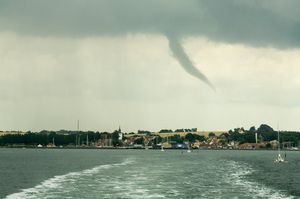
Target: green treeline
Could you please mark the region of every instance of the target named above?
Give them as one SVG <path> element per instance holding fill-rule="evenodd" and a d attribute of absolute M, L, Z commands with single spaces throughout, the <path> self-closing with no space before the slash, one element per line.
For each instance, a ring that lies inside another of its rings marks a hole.
<path fill-rule="evenodd" d="M 102 140 L 109 140 L 112 146 L 122 146 L 124 143 L 119 138 L 119 131 L 114 131 L 113 133 L 88 131 L 82 132 L 62 130 L 58 131 L 48 131 L 44 130 L 40 132 L 27 132 L 23 134 L 9 134 L 0 136 L 0 146 L 21 145 L 30 145 L 35 146 L 39 144 L 45 145 L 54 143 L 57 146 L 67 146 L 86 145 L 87 143 L 90 145 L 94 144 Z M 154 135 L 151 131 L 140 131 L 132 137 L 136 137 L 133 144 L 140 144 L 144 145 L 145 137 L 151 138 L 147 145 L 154 145 L 165 142 L 179 143 L 183 143 L 187 141 L 191 143 L 198 141 L 207 141 L 213 139 L 217 139 L 224 145 L 232 141 L 238 142 L 239 144 L 248 143 L 256 143 L 255 134 L 257 134 L 258 142 L 269 142 L 273 140 L 277 140 L 277 131 L 265 124 L 261 124 L 258 128 L 252 127 L 248 130 L 241 128 L 236 128 L 218 136 L 213 133 L 209 133 L 208 137 L 191 132 L 187 130 L 184 132 L 189 132 L 183 138 L 174 131 L 174 135 L 163 138 L 158 135 Z M 300 132 L 288 131 L 280 131 L 280 143 L 288 142 L 295 146 L 299 146 L 300 142 Z M 172 130 L 163 129 L 160 133 L 171 132 Z M 194 131 L 197 129 L 193 129 L 190 131 Z"/>
<path fill-rule="evenodd" d="M 257 132 L 258 140 L 258 141 L 263 142 L 268 142 L 273 140 L 277 140 L 277 135 L 278 131 L 276 131 L 272 128 L 266 124 L 262 124 L 259 128 L 251 127 L 248 131 L 243 128 L 236 128 L 232 130 L 229 130 L 229 132 L 222 135 L 225 140 L 230 141 L 237 141 L 241 143 L 255 143 L 255 135 Z M 300 142 L 300 132 L 288 131 L 280 131 L 280 142 L 290 142 L 296 145 Z"/>
<path fill-rule="evenodd" d="M 40 132 L 27 132 L 24 134 L 9 134 L 0 136 L 0 146 L 13 145 L 13 144 L 20 145 L 37 145 L 39 144 L 46 145 L 50 143 L 58 146 L 61 145 L 65 146 L 66 145 L 77 145 L 86 144 L 88 138 L 89 143 L 94 142 L 100 139 L 111 139 L 114 146 L 119 144 L 118 143 L 119 136 L 117 131 L 113 132 L 115 133 L 101 132 L 103 133 L 90 131 L 86 132 L 80 131 L 81 132 L 61 130 L 57 132 L 53 131 L 48 131 L 44 130 Z"/>

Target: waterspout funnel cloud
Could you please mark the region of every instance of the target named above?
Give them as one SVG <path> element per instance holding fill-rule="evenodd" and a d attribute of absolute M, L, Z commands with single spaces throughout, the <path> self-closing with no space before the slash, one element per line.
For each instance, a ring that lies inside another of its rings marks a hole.
<path fill-rule="evenodd" d="M 208 85 L 214 90 L 215 90 L 214 86 L 212 84 L 204 74 L 196 68 L 184 50 L 182 46 L 177 37 L 170 34 L 166 34 L 169 44 L 169 47 L 173 54 L 174 58 L 178 59 L 177 60 L 186 72 L 204 82 Z"/>

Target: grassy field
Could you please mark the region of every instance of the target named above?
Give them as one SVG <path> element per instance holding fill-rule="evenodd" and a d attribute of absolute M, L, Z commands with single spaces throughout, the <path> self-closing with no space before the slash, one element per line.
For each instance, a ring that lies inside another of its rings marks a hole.
<path fill-rule="evenodd" d="M 165 137 L 170 137 L 175 135 L 179 135 L 183 137 L 190 132 L 174 132 L 172 133 L 156 133 L 154 134 L 159 135 L 164 138 Z M 225 131 L 200 131 L 198 132 L 191 132 L 194 134 L 202 135 L 206 137 L 208 137 L 209 133 L 211 133 L 211 132 L 215 134 L 217 136 L 222 135 L 220 134 L 227 132 Z"/>
<path fill-rule="evenodd" d="M 165 133 L 161 133 L 157 132 L 155 133 L 154 134 L 154 135 L 158 135 L 163 138 L 168 137 L 170 137 L 176 135 L 181 135 L 179 136 L 183 137 L 187 134 L 191 132 L 179 132 Z M 208 137 L 209 133 L 213 133 L 217 136 L 222 135 L 220 134 L 228 132 L 226 131 L 199 131 L 197 132 L 192 132 L 190 133 L 206 136 L 204 137 Z M 123 136 L 128 137 L 139 135 L 144 135 L 142 134 L 126 134 Z"/>

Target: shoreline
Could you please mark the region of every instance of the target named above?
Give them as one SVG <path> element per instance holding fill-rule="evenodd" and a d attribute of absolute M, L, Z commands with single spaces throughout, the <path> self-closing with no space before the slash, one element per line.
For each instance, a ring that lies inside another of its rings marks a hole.
<path fill-rule="evenodd" d="M 149 150 L 158 151 L 162 149 L 158 148 L 147 148 L 149 149 L 144 148 L 140 148 L 124 147 L 120 148 L 122 147 L 31 147 L 27 146 L 27 147 L 22 146 L 18 147 L 1 146 L 0 149 L 34 149 L 47 150 L 47 149 L 51 150 L 55 150 L 62 149 L 60 150 L 76 149 L 80 150 L 84 149 L 93 150 Z M 200 148 L 198 149 L 192 149 L 192 151 L 277 151 L 277 149 L 230 149 L 210 148 Z M 165 151 L 169 151 L 176 150 L 184 151 L 188 149 L 182 148 L 164 148 Z M 300 151 L 300 150 L 281 149 L 281 151 Z"/>

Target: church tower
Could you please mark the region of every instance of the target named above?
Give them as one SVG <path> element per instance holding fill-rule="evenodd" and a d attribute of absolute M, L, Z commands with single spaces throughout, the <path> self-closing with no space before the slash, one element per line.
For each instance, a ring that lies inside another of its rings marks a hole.
<path fill-rule="evenodd" d="M 123 138 L 123 134 L 121 130 L 121 127 L 119 125 L 119 130 L 118 131 L 119 135 L 119 139 L 121 142 Z"/>

